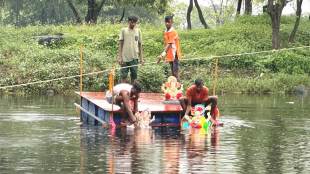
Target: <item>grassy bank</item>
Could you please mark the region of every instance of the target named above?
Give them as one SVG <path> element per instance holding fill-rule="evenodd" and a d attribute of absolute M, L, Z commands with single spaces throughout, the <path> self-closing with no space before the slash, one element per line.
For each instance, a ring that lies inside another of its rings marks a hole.
<path fill-rule="evenodd" d="M 22 28 L 2 27 L 0 31 L 0 85 L 3 86 L 51 79 L 79 74 L 79 49 L 82 44 L 84 48 L 84 73 L 96 72 L 109 69 L 114 64 L 117 51 L 118 36 L 120 28 L 127 25 L 118 25 L 102 24 L 93 26 L 31 26 Z M 310 87 L 310 48 L 279 52 L 265 53 L 253 55 L 236 56 L 219 58 L 219 74 L 217 86 L 217 92 L 269 93 L 290 93 L 301 87 L 306 89 Z M 213 29 L 206 30 L 200 29 L 189 31 L 179 31 L 180 35 L 184 59 L 181 63 L 181 80 L 185 87 L 191 84 L 194 79 L 199 77 L 204 79 L 209 87 L 212 83 L 211 72 L 211 60 L 205 58 L 212 55 L 224 55 L 267 50 L 271 50 L 271 30 L 269 17 L 264 16 L 256 17 L 242 17 L 232 23 Z M 55 91 L 56 93 L 67 94 L 79 88 L 79 77 L 63 80 L 3 90 L 5 92 L 40 94 L 49 91 Z M 143 34 L 145 59 L 147 63 L 155 62 L 157 55 L 163 50 L 162 37 L 163 26 L 160 28 L 146 24 L 140 24 Z M 145 91 L 159 91 L 160 86 L 167 77 L 167 65 L 160 65 L 152 64 L 141 67 L 139 73 L 139 79 L 142 83 Z M 310 45 L 310 22 L 302 19 L 294 44 L 287 43 L 288 36 L 294 24 L 294 18 L 286 17 L 282 19 L 281 32 L 283 48 Z M 107 73 L 84 76 L 84 89 L 96 91 L 107 89 Z M 58 34 L 63 33 L 64 39 L 48 46 L 38 45 L 38 36 Z M 200 59 L 194 58 L 203 57 Z"/>

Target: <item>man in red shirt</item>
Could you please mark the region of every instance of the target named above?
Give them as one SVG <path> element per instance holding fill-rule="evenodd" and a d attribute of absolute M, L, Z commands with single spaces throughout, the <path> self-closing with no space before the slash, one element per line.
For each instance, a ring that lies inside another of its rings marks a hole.
<path fill-rule="evenodd" d="M 187 89 L 185 98 L 180 99 L 180 103 L 182 107 L 182 108 L 185 112 L 185 115 L 189 115 L 192 107 L 193 107 L 198 104 L 203 104 L 206 106 L 205 107 L 210 104 L 211 104 L 211 111 L 210 111 L 213 122 L 213 124 L 216 124 L 217 126 L 218 122 L 216 121 L 217 105 L 217 96 L 209 96 L 208 93 L 208 88 L 203 85 L 203 81 L 200 79 L 196 79 L 194 85 L 193 85 Z"/>

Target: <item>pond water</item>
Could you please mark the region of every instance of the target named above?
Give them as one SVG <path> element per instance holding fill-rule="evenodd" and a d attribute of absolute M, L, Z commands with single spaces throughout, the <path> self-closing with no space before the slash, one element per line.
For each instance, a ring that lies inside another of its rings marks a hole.
<path fill-rule="evenodd" d="M 93 127 L 80 124 L 79 118 L 73 104 L 78 99 L 74 97 L 24 97 L 4 96 L 0 97 L 0 173 L 230 173 L 242 173 L 246 174 L 265 173 L 310 173 L 310 97 L 292 96 L 259 96 L 237 95 L 220 96 L 219 105 L 221 112 L 221 120 L 225 126 L 216 128 L 207 134 L 189 134 L 174 128 L 160 128 L 149 130 L 142 130 L 120 129 L 113 131 L 98 127 Z"/>

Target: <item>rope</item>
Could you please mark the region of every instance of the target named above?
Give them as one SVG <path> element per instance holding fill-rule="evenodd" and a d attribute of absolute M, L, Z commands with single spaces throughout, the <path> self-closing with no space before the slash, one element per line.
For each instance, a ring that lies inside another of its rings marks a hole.
<path fill-rule="evenodd" d="M 284 51 L 300 49 L 306 48 L 310 48 L 310 46 L 300 46 L 302 47 L 282 48 L 284 49 L 274 50 L 268 50 L 264 51 L 250 52 L 235 54 L 231 54 L 219 56 L 212 56 L 202 57 L 188 58 L 180 59 L 180 61 L 200 60 L 204 59 L 206 60 L 210 60 L 216 58 L 224 58 L 241 56 L 246 55 L 253 55 L 257 54 L 266 53 L 272 52 L 272 53 L 276 52 L 280 52 Z M 106 69 L 106 70 L 88 73 L 79 75 L 75 75 L 46 80 L 32 82 L 21 84 L 12 85 L 4 86 L 0 86 L 0 89 L 4 89 L 18 87 L 26 86 L 35 84 L 46 83 L 54 81 L 76 78 L 82 76 L 80 75 L 87 76 L 94 75 L 103 73 L 108 72 L 112 69 Z M 141 66 L 141 64 L 137 64 L 139 65 L 124 66 L 124 67 L 115 68 L 115 70 L 119 70 L 121 69 L 133 67 L 137 66 Z M 148 65 L 157 64 L 157 60 L 156 62 L 144 63 L 144 65 Z"/>

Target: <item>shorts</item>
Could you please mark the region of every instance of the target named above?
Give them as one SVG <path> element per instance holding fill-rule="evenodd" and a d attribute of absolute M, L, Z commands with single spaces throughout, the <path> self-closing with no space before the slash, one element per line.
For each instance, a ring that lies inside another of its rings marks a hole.
<path fill-rule="evenodd" d="M 113 98 L 111 93 L 109 92 L 111 91 L 107 91 L 106 94 L 106 99 L 108 103 L 112 104 L 112 100 Z M 113 104 L 115 104 L 115 96 L 114 99 Z"/>
<path fill-rule="evenodd" d="M 112 96 L 110 97 L 106 97 L 106 99 L 108 102 L 108 103 L 112 104 Z M 115 99 L 113 103 L 114 105 L 115 103 Z"/>
<path fill-rule="evenodd" d="M 130 71 L 131 80 L 133 81 L 137 79 L 138 70 L 138 66 L 134 66 L 134 65 L 138 65 L 139 62 L 138 59 L 135 59 L 129 62 L 122 62 L 124 63 L 120 66 L 122 67 L 121 72 L 120 70 L 121 74 L 121 78 L 123 79 L 126 79 L 128 75 L 129 71 Z M 132 67 L 127 67 L 127 66 L 131 66 Z M 125 67 L 127 68 L 122 68 L 124 67 Z"/>

